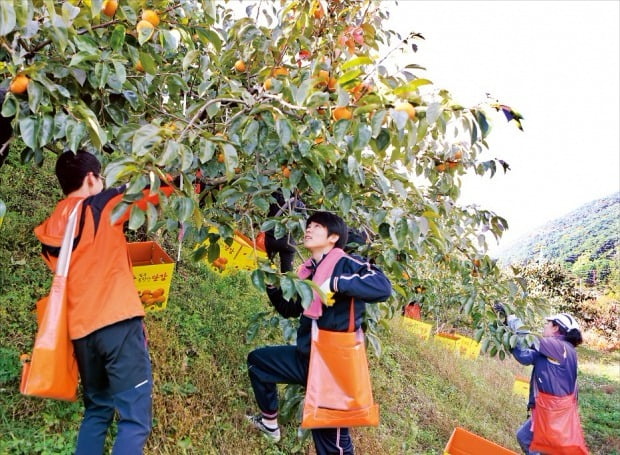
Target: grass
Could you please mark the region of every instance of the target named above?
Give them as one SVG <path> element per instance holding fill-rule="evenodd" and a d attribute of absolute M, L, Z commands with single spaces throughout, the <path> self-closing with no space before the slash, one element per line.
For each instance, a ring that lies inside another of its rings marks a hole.
<path fill-rule="evenodd" d="M 154 427 L 145 454 L 263 454 L 314 454 L 310 439 L 300 443 L 296 419 L 283 426 L 283 440 L 275 446 L 248 428 L 243 415 L 257 410 L 245 367 L 246 355 L 257 345 L 282 342 L 278 329 L 263 330 L 253 342 L 247 340 L 248 323 L 257 312 L 270 310 L 266 297 L 253 288 L 246 273 L 222 278 L 214 275 L 201 265 L 182 262 L 176 266 L 168 309 L 148 315 L 147 322 L 155 377 L 154 400 Z M 528 375 L 530 370 L 509 359 L 502 361 L 482 356 L 474 360 L 461 358 L 429 341 L 421 340 L 405 330 L 398 318 L 391 321 L 382 337 L 383 354 L 380 358 L 370 357 L 374 394 L 381 407 L 381 425 L 376 428 L 357 428 L 352 431 L 358 454 L 442 454 L 453 428 L 460 426 L 518 452 L 514 433 L 524 419 L 526 399 L 511 393 L 515 375 Z M 47 291 L 51 277 L 38 255 L 38 246 L 31 230 L 48 214 L 58 194 L 50 190 L 56 183 L 44 178 L 49 169 L 37 174 L 13 164 L 0 173 L 0 197 L 7 203 L 8 213 L 0 232 L 1 285 L 0 304 L 0 420 L 0 454 L 71 454 L 83 409 L 80 403 L 67 403 L 23 397 L 18 392 L 20 368 L 18 354 L 30 350 L 35 330 L 34 316 L 31 312 L 35 301 Z M 583 347 L 579 349 L 581 368 L 579 377 L 580 405 L 587 442 L 593 454 L 620 454 L 620 404 L 619 352 L 607 353 Z"/>

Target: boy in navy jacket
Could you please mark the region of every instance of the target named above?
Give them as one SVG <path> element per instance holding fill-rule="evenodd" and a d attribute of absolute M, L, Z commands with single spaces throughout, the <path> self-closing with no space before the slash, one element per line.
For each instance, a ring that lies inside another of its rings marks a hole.
<path fill-rule="evenodd" d="M 360 327 L 365 311 L 366 303 L 385 301 L 391 294 L 391 283 L 382 271 L 361 258 L 344 253 L 343 248 L 347 242 L 347 226 L 341 218 L 328 212 L 316 212 L 307 220 L 304 245 L 311 253 L 311 258 L 302 264 L 298 272 L 300 278 L 311 279 L 319 285 L 326 297 L 322 299 L 317 292 L 311 306 L 304 310 L 299 299 L 289 301 L 284 299 L 282 290 L 274 287 L 267 290 L 268 297 L 278 312 L 286 318 L 300 317 L 296 345 L 269 346 L 254 350 L 248 356 L 248 372 L 260 412 L 257 416 L 247 416 L 251 423 L 276 443 L 280 438 L 280 430 L 277 422 L 278 412 L 277 383 L 307 385 L 312 318 L 316 320 L 320 329 L 343 332 L 348 330 L 351 301 L 354 305 L 355 329 Z M 336 453 L 353 454 L 353 445 L 347 428 L 312 429 L 317 455 Z"/>

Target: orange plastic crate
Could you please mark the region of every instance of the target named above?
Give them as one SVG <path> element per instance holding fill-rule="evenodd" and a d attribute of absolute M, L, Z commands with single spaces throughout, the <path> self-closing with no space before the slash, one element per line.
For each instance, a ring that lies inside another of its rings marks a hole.
<path fill-rule="evenodd" d="M 444 450 L 444 455 L 518 455 L 517 453 L 508 449 L 502 447 L 488 440 L 466 430 L 458 426 L 453 432 Z"/>

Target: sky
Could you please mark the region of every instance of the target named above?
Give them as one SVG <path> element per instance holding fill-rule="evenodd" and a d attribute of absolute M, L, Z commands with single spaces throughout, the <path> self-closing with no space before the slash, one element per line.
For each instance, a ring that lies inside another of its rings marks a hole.
<path fill-rule="evenodd" d="M 473 106 L 485 100 L 487 93 L 523 114 L 523 133 L 499 115 L 494 119 L 487 157 L 505 159 L 512 169 L 506 174 L 499 173 L 493 178 L 474 176 L 464 178 L 461 204 L 474 204 L 493 211 L 507 219 L 510 228 L 498 245 L 493 239 L 489 241 L 492 255 L 548 221 L 566 214 L 592 200 L 620 191 L 620 138 L 619 73 L 620 3 L 616 0 L 596 1 L 436 1 L 402 0 L 396 4 L 387 1 L 391 15 L 389 27 L 405 35 L 410 31 L 421 33 L 425 39 L 417 41 L 418 51 L 406 59 L 427 68 L 418 76 L 431 79 L 437 87 L 448 89 L 456 101 L 465 106 Z"/>
<path fill-rule="evenodd" d="M 457 103 L 471 107 L 486 100 L 486 93 L 522 114 L 524 132 L 520 131 L 499 113 L 494 119 L 484 159 L 499 158 L 508 162 L 511 169 L 506 175 L 499 171 L 493 179 L 473 175 L 464 177 L 460 204 L 473 204 L 492 211 L 508 220 L 509 228 L 499 243 L 489 237 L 490 254 L 495 254 L 545 223 L 570 212 L 588 202 L 620 191 L 620 73 L 620 1 L 519 0 L 515 1 L 431 0 L 382 0 L 392 17 L 386 25 L 404 36 L 411 31 L 421 33 L 425 39 L 417 41 L 418 51 L 402 58 L 403 63 L 416 63 L 425 67 L 417 76 L 431 79 L 438 88 L 448 89 Z M 236 5 L 240 14 L 247 5 L 256 2 L 244 1 Z"/>

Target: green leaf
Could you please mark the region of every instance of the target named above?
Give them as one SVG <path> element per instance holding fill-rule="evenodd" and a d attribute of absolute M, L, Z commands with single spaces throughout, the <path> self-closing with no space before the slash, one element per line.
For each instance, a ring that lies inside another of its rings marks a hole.
<path fill-rule="evenodd" d="M 112 210 L 111 217 L 111 223 L 115 223 L 125 214 L 127 209 L 129 209 L 130 205 L 130 204 L 121 201 L 121 202 L 116 205 Z"/>
<path fill-rule="evenodd" d="M 284 118 L 282 119 L 278 119 L 276 123 L 276 130 L 280 139 L 280 142 L 282 146 L 288 145 L 291 139 L 292 133 L 292 126 L 289 120 Z"/>
<path fill-rule="evenodd" d="M 376 148 L 375 152 L 379 154 L 383 154 L 383 153 L 387 148 L 391 141 L 391 137 L 389 133 L 386 129 L 382 129 L 382 130 L 374 142 Z"/>
<path fill-rule="evenodd" d="M 130 215 L 128 227 L 132 230 L 136 230 L 141 227 L 144 223 L 146 218 L 144 212 L 136 205 L 132 205 Z"/>
<path fill-rule="evenodd" d="M 131 90 L 123 90 L 122 94 L 123 96 L 129 103 L 133 109 L 138 109 L 140 100 L 136 92 Z"/>
<path fill-rule="evenodd" d="M 198 59 L 200 56 L 200 52 L 197 50 L 192 50 L 188 52 L 187 52 L 184 57 L 182 63 L 182 67 L 184 72 L 186 72 L 191 65 L 193 65 L 194 61 Z"/>
<path fill-rule="evenodd" d="M 66 136 L 70 150 L 77 152 L 84 137 L 86 133 L 86 125 L 82 122 L 77 122 L 72 119 L 67 120 L 66 132 Z"/>
<path fill-rule="evenodd" d="M 281 278 L 280 283 L 280 287 L 281 287 L 284 299 L 291 300 L 296 294 L 296 290 L 294 282 L 291 277 L 285 275 Z"/>
<path fill-rule="evenodd" d="M 362 74 L 362 70 L 356 69 L 348 72 L 344 74 L 339 78 L 338 77 L 337 83 L 342 86 L 343 85 L 352 80 L 356 78 Z"/>
<path fill-rule="evenodd" d="M 198 159 L 199 159 L 201 163 L 205 163 L 212 159 L 215 153 L 216 148 L 216 144 L 204 138 L 200 138 L 199 143 Z"/>
<path fill-rule="evenodd" d="M 106 187 L 111 187 L 125 177 L 134 173 L 138 171 L 138 166 L 133 162 L 128 159 L 124 159 L 122 160 L 113 162 L 108 165 L 105 170 L 106 182 Z"/>
<path fill-rule="evenodd" d="M 220 145 L 222 152 L 224 156 L 224 162 L 226 171 L 226 175 L 228 179 L 232 179 L 235 174 L 235 170 L 238 166 L 238 155 L 235 147 L 228 143 L 222 143 Z"/>
<path fill-rule="evenodd" d="M 463 313 L 469 315 L 471 312 L 474 302 L 474 296 L 472 295 L 470 295 L 465 304 L 463 308 Z"/>
<path fill-rule="evenodd" d="M 70 2 L 64 2 L 61 8 L 62 16 L 65 22 L 65 23 L 69 24 L 78 16 L 80 12 L 80 8 L 71 4 Z"/>
<path fill-rule="evenodd" d="M 79 50 L 80 51 L 90 55 L 95 54 L 99 54 L 99 48 L 97 43 L 91 36 L 87 35 L 77 35 L 73 40 Z"/>
<path fill-rule="evenodd" d="M 102 129 L 94 112 L 81 101 L 75 105 L 69 107 L 70 111 L 79 119 L 83 121 L 83 124 L 89 133 L 92 144 L 97 148 L 101 148 L 107 141 L 107 133 Z"/>
<path fill-rule="evenodd" d="M 201 28 L 196 31 L 198 35 L 203 37 L 210 42 L 215 48 L 218 53 L 221 51 L 222 45 L 222 40 L 217 33 L 209 29 Z"/>
<path fill-rule="evenodd" d="M 54 120 L 52 116 L 48 115 L 44 115 L 41 119 L 40 126 L 39 137 L 38 142 L 40 147 L 42 147 L 49 143 L 53 139 L 54 124 Z"/>
<path fill-rule="evenodd" d="M 380 357 L 382 353 L 382 345 L 380 339 L 373 333 L 369 331 L 365 333 L 365 334 L 369 344 L 373 349 L 377 357 Z"/>
<path fill-rule="evenodd" d="M 371 137 L 371 130 L 369 126 L 362 123 L 358 123 L 356 129 L 353 139 L 352 146 L 352 151 L 360 151 L 367 147 Z"/>
<path fill-rule="evenodd" d="M 176 51 L 178 48 L 180 42 L 181 36 L 179 31 L 175 29 L 171 29 L 169 30 L 163 30 L 160 35 L 160 40 L 162 40 L 164 49 L 168 51 Z"/>
<path fill-rule="evenodd" d="M 432 84 L 431 80 L 420 78 L 419 79 L 415 79 L 402 86 L 396 88 L 392 91 L 396 95 L 403 95 L 412 92 L 416 91 L 420 86 Z"/>
<path fill-rule="evenodd" d="M 151 124 L 145 124 L 134 134 L 132 145 L 132 151 L 137 156 L 143 156 L 147 153 L 151 152 L 153 148 L 161 142 L 162 138 L 159 136 L 160 128 Z"/>
<path fill-rule="evenodd" d="M 352 59 L 348 61 L 341 65 L 341 69 L 344 71 L 357 66 L 373 64 L 374 62 L 370 57 L 366 56 L 361 56 Z"/>
<path fill-rule="evenodd" d="M 409 117 L 407 113 L 403 111 L 398 111 L 394 109 L 390 109 L 390 115 L 392 118 L 395 124 L 398 131 L 403 131 L 409 120 Z"/>
<path fill-rule="evenodd" d="M 149 74 L 156 74 L 157 70 L 157 65 L 152 55 L 146 52 L 139 52 L 139 60 L 143 67 L 145 72 Z"/>
<path fill-rule="evenodd" d="M 346 134 L 348 129 L 351 122 L 349 120 L 345 119 L 340 119 L 334 124 L 333 128 L 334 132 L 334 136 L 337 142 L 341 142 L 344 138 L 345 134 Z"/>
<path fill-rule="evenodd" d="M 27 88 L 28 94 L 28 103 L 30 108 L 33 113 L 38 113 L 39 106 L 41 101 L 43 97 L 43 94 L 41 85 L 34 81 L 30 81 Z"/>
<path fill-rule="evenodd" d="M 126 70 L 125 65 L 119 62 L 114 62 L 113 64 L 115 72 L 108 79 L 108 84 L 113 88 L 119 91 L 122 89 L 122 85 L 126 82 Z"/>
<path fill-rule="evenodd" d="M 342 214 L 346 215 L 350 212 L 353 202 L 353 200 L 350 194 L 342 193 L 338 195 L 338 205 L 339 209 L 342 213 Z"/>
<path fill-rule="evenodd" d="M 310 305 L 314 297 L 314 294 L 311 286 L 305 281 L 295 281 L 295 287 L 298 293 L 301 297 L 301 304 L 306 310 Z"/>
<path fill-rule="evenodd" d="M 37 140 L 38 136 L 38 131 L 36 119 L 33 117 L 27 117 L 20 119 L 19 124 L 20 135 L 25 144 L 32 149 L 36 149 L 38 146 Z"/>
<path fill-rule="evenodd" d="M 154 27 L 152 26 L 145 26 L 140 28 L 138 31 L 138 41 L 140 45 L 142 45 L 149 41 L 149 39 L 153 36 L 154 32 Z"/>
<path fill-rule="evenodd" d="M 171 205 L 172 209 L 176 215 L 177 220 L 181 222 L 188 220 L 192 213 L 194 209 L 194 201 L 190 198 L 181 196 L 173 199 Z"/>
<path fill-rule="evenodd" d="M 146 215 L 147 217 L 147 232 L 152 232 L 158 220 L 158 213 L 157 209 L 154 204 L 153 204 L 149 202 L 147 205 Z"/>
<path fill-rule="evenodd" d="M 118 23 L 115 27 L 110 37 L 110 45 L 113 51 L 117 51 L 121 50 L 125 41 L 126 29 L 124 25 Z"/>
<path fill-rule="evenodd" d="M 26 27 L 32 20 L 34 13 L 34 8 L 31 7 L 31 3 L 27 0 L 14 0 L 13 2 L 15 9 L 17 24 L 21 27 Z M 4 9 L 3 5 L 0 9 Z M 0 35 L 2 35 L 1 31 Z M 1 1 L 7 1 L 3 0 Z"/>
<path fill-rule="evenodd" d="M 248 154 L 252 154 L 256 148 L 258 144 L 259 124 L 256 120 L 252 120 L 247 123 L 243 131 L 242 135 L 242 139 L 244 147 L 244 151 Z"/>
<path fill-rule="evenodd" d="M 201 244 L 191 252 L 191 257 L 194 262 L 197 262 L 201 261 L 207 256 L 208 250 L 205 244 Z"/>
<path fill-rule="evenodd" d="M 8 35 L 11 31 L 12 32 L 16 25 L 16 16 L 15 11 L 13 5 L 13 0 L 0 0 L 0 36 Z"/>
<path fill-rule="evenodd" d="M 373 137 L 377 137 L 382 130 L 382 126 L 385 118 L 388 112 L 384 110 L 379 110 L 372 115 L 371 124 L 372 133 Z"/>
<path fill-rule="evenodd" d="M 319 107 L 328 104 L 329 98 L 329 94 L 324 92 L 313 92 L 306 100 L 305 105 L 309 107 Z"/>
<path fill-rule="evenodd" d="M 485 139 L 489 133 L 491 128 L 487 120 L 486 116 L 482 111 L 478 110 L 476 112 L 475 110 L 475 115 L 476 119 L 481 131 L 482 135 L 482 139 Z"/>
<path fill-rule="evenodd" d="M 15 97 L 11 96 L 7 96 L 2 107 L 0 114 L 5 117 L 12 117 L 16 115 L 18 106 L 18 102 Z"/>
<path fill-rule="evenodd" d="M 426 113 L 426 118 L 429 125 L 435 123 L 435 122 L 440 115 L 441 115 L 442 109 L 441 103 L 435 102 L 428 105 Z"/>
<path fill-rule="evenodd" d="M 238 201 L 241 197 L 245 196 L 245 193 L 241 192 L 236 189 L 232 187 L 228 187 L 218 193 L 217 198 L 219 204 L 225 205 L 229 207 L 233 207 L 236 201 Z"/>
<path fill-rule="evenodd" d="M 149 183 L 149 177 L 143 174 L 138 176 L 135 180 L 133 180 L 127 189 L 125 194 L 134 194 L 138 193 L 140 199 L 142 196 L 142 190 L 146 188 Z"/>
<path fill-rule="evenodd" d="M 321 179 L 318 175 L 314 170 L 309 170 L 304 174 L 304 178 L 306 181 L 312 188 L 316 193 L 320 193 L 323 189 L 323 183 Z"/>
<path fill-rule="evenodd" d="M 257 269 L 252 271 L 251 275 L 251 279 L 254 286 L 256 288 L 260 291 L 264 291 L 265 289 L 265 284 L 264 275 L 265 275 L 263 271 L 259 269 Z"/>
<path fill-rule="evenodd" d="M 178 157 L 179 153 L 179 145 L 177 141 L 171 139 L 171 140 L 167 141 L 164 147 L 164 152 L 160 156 L 156 163 L 157 165 L 162 167 L 171 166 L 175 161 Z"/>

